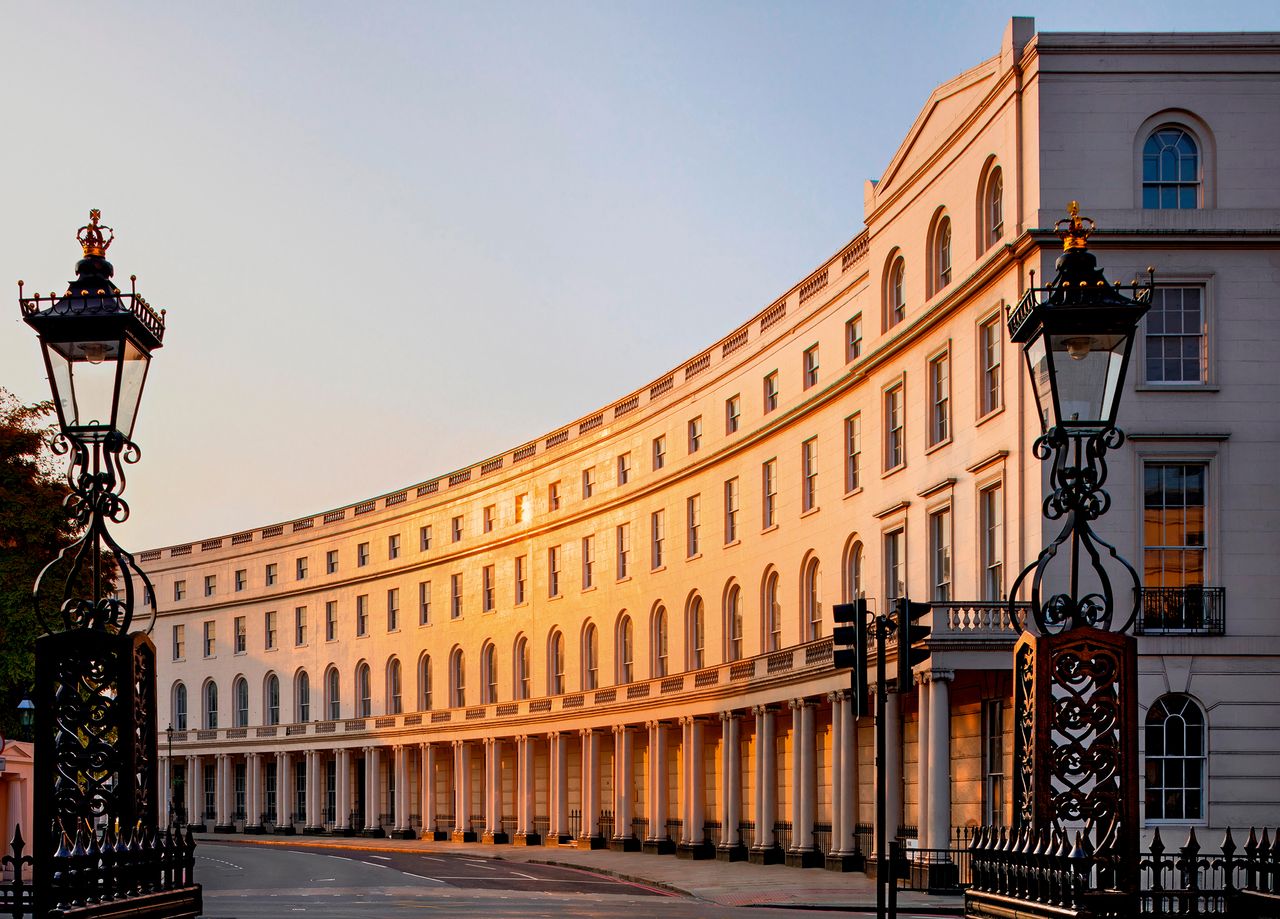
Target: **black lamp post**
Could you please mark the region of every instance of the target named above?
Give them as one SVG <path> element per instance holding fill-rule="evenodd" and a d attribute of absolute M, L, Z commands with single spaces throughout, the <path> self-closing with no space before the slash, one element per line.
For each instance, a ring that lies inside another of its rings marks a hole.
<path fill-rule="evenodd" d="M 25 731 L 29 731 L 32 727 L 34 723 L 34 705 L 29 697 L 24 696 L 17 707 L 20 725 Z"/>
<path fill-rule="evenodd" d="M 165 321 L 135 290 L 123 294 L 112 281 L 114 269 L 105 256 L 115 236 L 95 208 L 76 235 L 84 253 L 64 294 L 26 297 L 19 281 L 19 300 L 23 318 L 38 334 L 60 425 L 54 452 L 69 455 L 67 508 L 83 535 L 43 569 L 33 590 L 37 616 L 49 632 L 36 640 L 35 739 L 34 838 L 34 913 L 41 916 L 76 903 L 146 899 L 130 915 L 196 916 L 200 906 L 200 888 L 192 882 L 193 846 L 189 838 L 159 842 L 157 794 L 155 647 L 147 633 L 130 632 L 138 585 L 153 595 L 148 577 L 108 532 L 108 522 L 122 523 L 130 512 L 123 498 L 124 466 L 140 459 L 132 434 L 152 352 L 162 345 Z M 116 871 L 92 854 L 124 850 L 138 853 L 136 873 Z M 46 615 L 45 578 L 56 568 L 63 583 L 56 615 Z"/>

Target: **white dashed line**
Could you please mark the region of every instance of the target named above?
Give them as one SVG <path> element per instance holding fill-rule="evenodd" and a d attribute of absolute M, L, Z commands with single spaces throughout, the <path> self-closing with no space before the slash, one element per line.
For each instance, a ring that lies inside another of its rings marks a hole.
<path fill-rule="evenodd" d="M 391 861 L 391 858 L 386 856 L 380 855 L 372 854 L 368 857 L 382 861 Z"/>
<path fill-rule="evenodd" d="M 407 876 L 419 879 L 431 881 L 437 883 L 444 883 L 443 881 L 438 879 L 408 872 L 401 872 Z"/>

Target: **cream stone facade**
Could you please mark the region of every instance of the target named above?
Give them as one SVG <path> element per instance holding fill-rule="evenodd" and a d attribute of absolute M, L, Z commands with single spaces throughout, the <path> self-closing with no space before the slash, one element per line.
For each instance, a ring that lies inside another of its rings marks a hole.
<path fill-rule="evenodd" d="M 1146 824 L 1231 826 L 1280 822 L 1280 487 L 1276 485 L 1280 245 L 1280 36 L 1273 34 L 1045 34 L 1014 18 L 996 55 L 936 89 L 880 179 L 866 184 L 866 229 L 756 316 L 654 383 L 543 437 L 456 472 L 334 511 L 141 554 L 157 591 L 161 723 L 176 727 L 166 773 L 192 822 L 223 830 L 432 835 L 495 842 L 601 845 L 856 868 L 869 850 L 875 797 L 872 719 L 854 719 L 847 672 L 832 669 L 831 605 L 862 593 L 881 611 L 898 594 L 932 602 L 931 659 L 917 668 L 915 689 L 888 703 L 889 830 L 942 849 L 960 828 L 1008 820 L 1012 765 L 1009 586 L 1046 540 L 1044 469 L 1029 448 L 1039 428 L 1019 349 L 1008 341 L 1004 315 L 1035 277 L 1050 279 L 1059 248 L 1051 230 L 1072 198 L 1100 225 L 1091 245 L 1110 276 L 1127 279 L 1153 265 L 1164 288 L 1137 345 L 1119 421 L 1131 438 L 1111 461 L 1113 506 L 1100 528 L 1144 574 L 1141 674 Z"/>

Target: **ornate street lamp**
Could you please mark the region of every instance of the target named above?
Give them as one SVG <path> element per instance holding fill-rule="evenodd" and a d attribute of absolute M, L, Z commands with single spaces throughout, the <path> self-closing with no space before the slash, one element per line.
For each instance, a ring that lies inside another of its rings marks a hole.
<path fill-rule="evenodd" d="M 24 730 L 29 731 L 34 723 L 34 705 L 29 697 L 24 697 L 17 706 L 19 717 L 19 723 Z"/>
<path fill-rule="evenodd" d="M 115 236 L 95 208 L 76 235 L 84 253 L 64 294 L 25 296 L 19 281 L 19 300 L 23 318 L 38 334 L 60 423 L 54 452 L 69 455 L 67 508 L 82 536 L 45 567 L 33 589 L 37 616 L 48 632 L 36 640 L 34 819 L 33 823 L 34 913 L 40 915 L 86 902 L 141 900 L 130 915 L 184 917 L 200 913 L 200 888 L 192 880 L 193 842 L 166 834 L 158 825 L 155 646 L 146 632 L 130 632 L 138 584 L 153 597 L 149 578 L 106 529 L 109 522 L 122 523 L 130 512 L 122 496 L 125 466 L 141 458 L 132 434 L 152 352 L 162 345 L 165 321 L 135 290 L 123 294 L 111 280 L 115 271 L 105 256 Z M 47 614 L 43 583 L 54 569 L 64 579 L 56 614 Z M 113 870 L 111 853 L 132 852 L 129 872 Z"/>

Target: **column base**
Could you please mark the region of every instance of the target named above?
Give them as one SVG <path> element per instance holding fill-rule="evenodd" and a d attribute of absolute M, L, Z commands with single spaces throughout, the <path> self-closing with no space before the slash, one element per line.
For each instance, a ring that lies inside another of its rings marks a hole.
<path fill-rule="evenodd" d="M 455 843 L 471 843 L 476 842 L 477 838 L 476 833 L 472 831 L 455 830 L 450 836 L 450 840 Z"/>
<path fill-rule="evenodd" d="M 323 835 L 327 832 L 323 826 L 304 826 L 302 833 L 307 836 L 316 836 Z"/>
<path fill-rule="evenodd" d="M 822 867 L 824 863 L 824 857 L 822 853 L 812 849 L 807 850 L 791 850 L 786 852 L 784 863 L 787 867 L 810 868 Z"/>
<path fill-rule="evenodd" d="M 227 834 L 234 833 L 236 830 L 234 824 L 217 824 L 214 828 L 213 832 L 219 834 Z"/>
<path fill-rule="evenodd" d="M 541 836 L 537 833 L 518 833 L 513 837 L 512 844 L 516 846 L 538 846 L 542 844 Z"/>
<path fill-rule="evenodd" d="M 641 841 L 632 835 L 628 837 L 614 837 L 609 839 L 608 848 L 613 851 L 633 852 L 640 851 L 641 847 Z"/>
<path fill-rule="evenodd" d="M 257 825 L 246 825 L 243 830 L 243 833 L 247 835 L 265 835 L 265 829 L 263 825 L 259 824 Z"/>
<path fill-rule="evenodd" d="M 353 837 L 359 834 L 356 829 L 349 827 L 336 827 L 332 830 L 330 835 L 345 837 Z"/>
<path fill-rule="evenodd" d="M 856 872 L 865 870 L 866 864 L 866 858 L 860 853 L 851 853 L 841 854 L 831 853 L 826 856 L 823 867 L 827 870 L 842 872 Z"/>
<path fill-rule="evenodd" d="M 681 843 L 677 845 L 676 854 L 677 858 L 695 860 L 707 860 L 715 857 L 715 848 L 705 841 L 696 843 Z"/>
<path fill-rule="evenodd" d="M 394 829 L 390 834 L 390 838 L 404 840 L 413 840 L 418 838 L 418 834 L 410 827 L 405 829 Z"/>
<path fill-rule="evenodd" d="M 567 834 L 557 834 L 549 833 L 543 839 L 542 845 L 545 847 L 554 847 L 566 845 L 573 845 L 575 842 L 575 838 Z"/>
<path fill-rule="evenodd" d="M 577 848 L 581 850 L 596 850 L 606 848 L 607 842 L 604 837 L 596 835 L 597 836 L 582 836 L 577 838 L 574 842 Z"/>
<path fill-rule="evenodd" d="M 448 831 L 436 830 L 424 831 L 420 834 L 420 839 L 432 841 L 449 841 L 451 836 Z"/>
<path fill-rule="evenodd" d="M 296 827 L 291 823 L 281 826 L 276 826 L 273 830 L 274 835 L 284 835 L 289 836 L 296 835 Z"/>
<path fill-rule="evenodd" d="M 376 838 L 385 838 L 386 834 L 382 827 L 367 827 L 360 831 L 359 835 L 363 837 Z"/>
<path fill-rule="evenodd" d="M 482 844 L 509 844 L 510 838 L 508 834 L 500 831 L 496 832 L 490 832 L 486 831 L 481 838 Z"/>
<path fill-rule="evenodd" d="M 745 845 L 739 844 L 735 845 L 718 847 L 715 854 L 716 860 L 721 861 L 734 862 L 747 860 L 748 853 Z"/>
<path fill-rule="evenodd" d="M 783 863 L 785 857 L 782 849 L 778 846 L 760 847 L 752 846 L 748 852 L 748 862 L 752 864 L 759 864 L 763 865 Z"/>
<path fill-rule="evenodd" d="M 659 839 L 648 839 L 644 840 L 641 847 L 641 852 L 649 854 L 673 854 L 676 850 L 676 846 L 674 842 L 668 838 L 661 838 Z"/>

